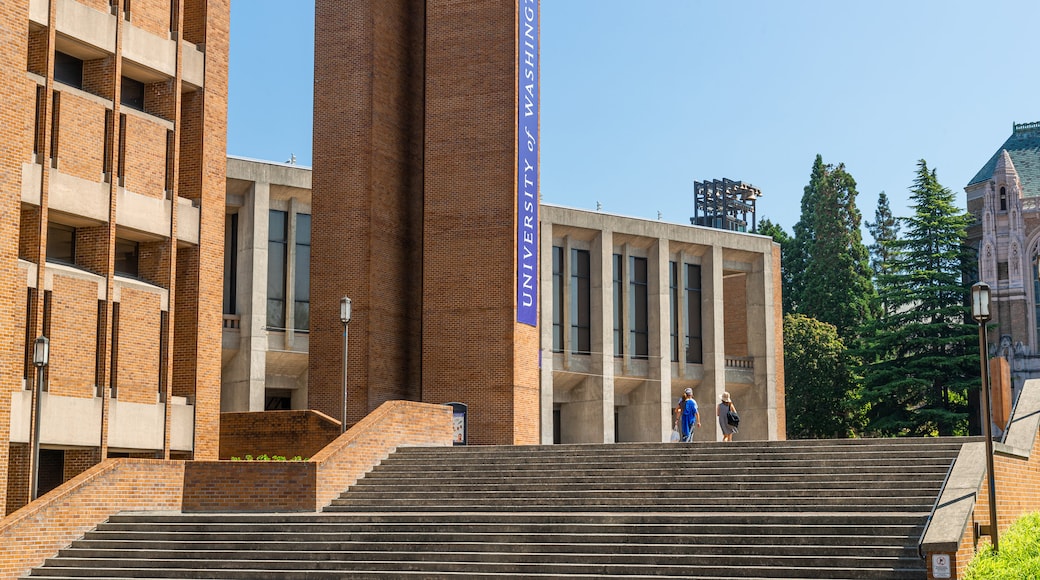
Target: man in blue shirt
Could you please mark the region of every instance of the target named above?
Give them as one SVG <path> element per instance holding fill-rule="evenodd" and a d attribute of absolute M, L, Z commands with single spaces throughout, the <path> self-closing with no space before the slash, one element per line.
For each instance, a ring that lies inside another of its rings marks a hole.
<path fill-rule="evenodd" d="M 682 399 L 679 403 L 675 410 L 676 417 L 682 442 L 692 442 L 694 430 L 694 426 L 700 427 L 701 423 L 699 417 L 698 407 L 696 402 L 693 397 L 692 388 L 686 388 Z"/>

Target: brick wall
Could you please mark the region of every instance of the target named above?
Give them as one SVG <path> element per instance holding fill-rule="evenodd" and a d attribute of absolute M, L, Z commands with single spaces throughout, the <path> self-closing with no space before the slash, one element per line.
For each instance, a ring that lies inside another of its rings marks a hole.
<path fill-rule="evenodd" d="M 748 339 L 747 316 L 749 306 L 747 300 L 747 276 L 740 276 L 731 276 L 723 278 L 723 289 L 724 311 L 723 316 L 725 337 L 724 352 L 727 356 L 738 357 L 748 357 Z"/>
<path fill-rule="evenodd" d="M 163 38 L 170 38 L 170 8 L 171 0 L 133 0 L 131 6 L 131 23 L 141 29 Z"/>
<path fill-rule="evenodd" d="M 7 482 L 6 513 L 10 513 L 28 503 L 29 493 L 30 465 L 30 449 L 27 443 L 10 443 L 7 466 Z"/>
<path fill-rule="evenodd" d="M 19 577 L 113 514 L 123 510 L 178 510 L 181 504 L 181 492 L 184 474 L 182 462 L 150 460 L 113 459 L 94 466 L 63 484 L 56 489 L 0 521 L 0 543 L 4 548 L 0 553 L 0 580 L 12 580 Z"/>
<path fill-rule="evenodd" d="M 47 373 L 49 391 L 55 395 L 84 398 L 93 398 L 96 394 L 94 389 L 97 345 L 95 340 L 96 336 L 98 303 L 98 284 L 94 281 L 56 274 L 53 278 L 51 305 L 50 344 L 51 355 Z"/>
<path fill-rule="evenodd" d="M 92 182 L 100 182 L 103 168 L 103 147 L 99 146 L 104 140 L 105 105 L 68 90 L 61 90 L 58 118 L 58 170 L 65 174 L 71 175 Z"/>
<path fill-rule="evenodd" d="M 124 287 L 120 289 L 120 310 L 118 334 L 119 338 L 117 385 L 118 397 L 120 401 L 148 404 L 155 404 L 158 400 L 159 355 L 161 302 L 161 296 L 155 292 L 143 291 Z"/>
<path fill-rule="evenodd" d="M 220 459 L 229 459 L 233 457 L 243 458 L 247 455 L 256 456 L 263 454 L 284 456 L 290 458 L 298 455 L 307 460 L 341 434 L 341 426 L 339 422 L 317 411 L 307 410 L 303 411 L 279 411 L 224 413 L 220 414 Z"/>
<path fill-rule="evenodd" d="M 126 166 L 124 176 L 126 189 L 134 193 L 161 200 L 164 196 L 166 157 L 166 140 L 167 128 L 161 124 L 132 114 L 127 114 Z"/>
<path fill-rule="evenodd" d="M 328 504 L 398 447 L 404 445 L 451 446 L 452 436 L 451 408 L 443 406 L 401 401 L 386 402 L 313 456 L 309 461 L 254 461 L 190 462 L 186 465 L 183 510 L 187 512 L 226 511 L 314 511 Z"/>

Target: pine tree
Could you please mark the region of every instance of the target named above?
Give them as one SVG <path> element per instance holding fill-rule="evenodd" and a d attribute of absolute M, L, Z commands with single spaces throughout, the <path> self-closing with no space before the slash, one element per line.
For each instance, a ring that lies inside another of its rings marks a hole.
<path fill-rule="evenodd" d="M 808 247 L 798 311 L 835 326 L 839 334 L 847 344 L 854 340 L 861 326 L 873 319 L 877 302 L 869 262 L 869 253 L 862 240 L 861 227 L 861 215 L 856 205 L 857 194 L 855 181 L 842 164 L 835 167 L 827 165 L 816 189 L 813 219 L 814 242 Z"/>
<path fill-rule="evenodd" d="M 899 238 L 900 223 L 893 215 L 890 208 L 889 199 L 883 190 L 879 195 L 878 203 L 875 213 L 875 221 L 864 223 L 873 239 L 873 243 L 867 247 L 870 253 L 871 267 L 875 277 L 885 270 L 889 261 L 891 252 L 890 245 Z"/>
<path fill-rule="evenodd" d="M 864 396 L 870 405 L 870 429 L 878 435 L 947 435 L 967 433 L 968 392 L 978 380 L 978 348 L 974 325 L 968 324 L 968 288 L 964 282 L 964 271 L 972 262 L 972 256 L 965 244 L 966 230 L 971 218 L 955 206 L 953 192 L 939 184 L 935 170 L 929 171 L 925 161 L 921 159 L 912 191 L 913 216 L 900 221 L 907 228 L 904 238 L 891 242 L 887 268 L 878 275 L 879 294 L 886 310 L 872 329 L 865 371 Z"/>
<path fill-rule="evenodd" d="M 781 246 L 781 283 L 783 296 L 782 305 L 784 314 L 789 313 L 789 289 L 791 284 L 788 264 L 790 259 L 789 254 L 793 240 L 779 224 L 775 224 L 767 218 L 763 218 L 758 224 L 755 233 L 762 235 L 769 236 L 777 243 Z"/>
<path fill-rule="evenodd" d="M 812 167 L 809 184 L 804 187 L 801 202 L 801 212 L 799 220 L 793 227 L 793 237 L 785 253 L 785 270 L 788 275 L 788 284 L 783 290 L 784 312 L 800 312 L 802 296 L 805 284 L 806 270 L 813 245 L 816 239 L 815 226 L 815 214 L 819 189 L 827 172 L 821 155 L 817 154 Z"/>

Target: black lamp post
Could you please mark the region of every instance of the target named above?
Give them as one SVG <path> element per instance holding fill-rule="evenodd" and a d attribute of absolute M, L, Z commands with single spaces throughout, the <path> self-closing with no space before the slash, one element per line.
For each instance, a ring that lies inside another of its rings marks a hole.
<path fill-rule="evenodd" d="M 42 378 L 44 369 L 49 363 L 49 338 L 40 335 L 34 342 L 33 363 L 36 368 L 36 377 L 34 393 L 34 424 L 32 442 L 32 456 L 31 460 L 32 472 L 30 495 L 30 501 L 35 500 L 38 496 L 40 430 L 41 420 Z"/>
<path fill-rule="evenodd" d="M 990 525 L 990 532 L 994 553 L 999 550 L 998 531 L 992 433 L 992 419 L 990 405 L 990 387 L 988 358 L 988 336 L 986 324 L 991 318 L 990 307 L 990 288 L 988 284 L 981 282 L 972 285 L 972 316 L 978 324 L 981 366 L 982 386 L 981 400 L 983 431 L 985 442 L 989 492 L 988 496 Z"/>
<path fill-rule="evenodd" d="M 348 326 L 351 319 L 352 311 L 351 298 L 344 296 L 340 302 L 340 318 L 343 325 L 343 352 L 342 375 L 342 419 L 341 432 L 347 431 L 347 381 L 348 359 Z"/>

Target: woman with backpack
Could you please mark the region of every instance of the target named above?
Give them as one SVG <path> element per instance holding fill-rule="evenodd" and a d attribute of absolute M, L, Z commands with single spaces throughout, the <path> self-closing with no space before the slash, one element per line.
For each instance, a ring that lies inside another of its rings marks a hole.
<path fill-rule="evenodd" d="M 720 427 L 723 434 L 723 441 L 732 441 L 732 435 L 738 431 L 738 425 L 739 419 L 734 405 L 728 392 L 724 392 L 721 397 L 721 402 L 717 407 L 717 415 Z"/>

